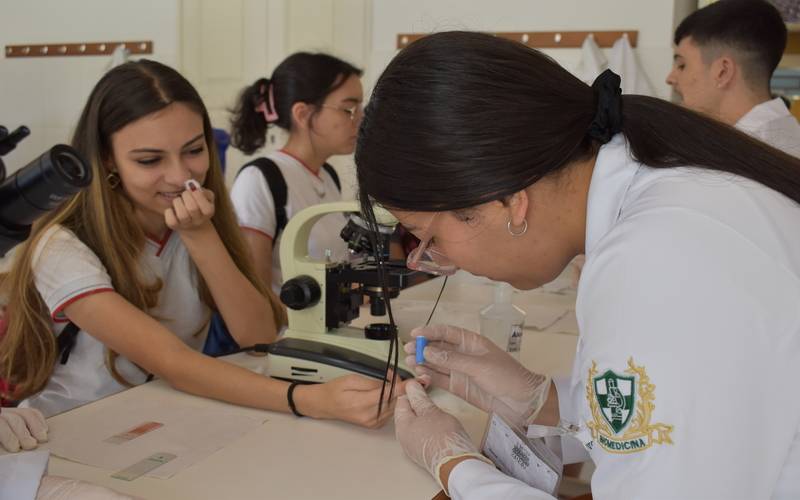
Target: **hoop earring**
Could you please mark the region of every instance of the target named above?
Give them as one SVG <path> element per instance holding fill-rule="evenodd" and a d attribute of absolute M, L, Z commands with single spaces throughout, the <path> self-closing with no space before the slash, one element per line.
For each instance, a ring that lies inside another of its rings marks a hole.
<path fill-rule="evenodd" d="M 528 228 L 528 223 L 526 219 L 523 219 L 523 223 L 521 231 L 515 233 L 512 227 L 510 219 L 507 224 L 507 229 L 510 234 L 514 237 L 522 236 L 523 235 L 527 232 Z"/>
<path fill-rule="evenodd" d="M 116 172 L 110 172 L 106 177 L 106 181 L 111 189 L 113 190 L 117 188 L 121 182 L 121 180 L 119 176 Z"/>

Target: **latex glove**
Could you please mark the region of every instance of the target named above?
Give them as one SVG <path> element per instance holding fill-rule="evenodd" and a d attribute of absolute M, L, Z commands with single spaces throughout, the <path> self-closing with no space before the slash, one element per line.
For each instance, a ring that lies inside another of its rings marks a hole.
<path fill-rule="evenodd" d="M 48 475 L 43 476 L 36 497 L 37 500 L 132 500 L 137 498 L 122 494 L 107 488 L 78 480 Z"/>
<path fill-rule="evenodd" d="M 495 412 L 504 417 L 510 423 L 524 429 L 534 420 L 547 397 L 550 384 L 549 377 L 533 373 L 524 367 L 508 353 L 501 349 L 489 339 L 469 330 L 447 325 L 435 325 L 414 329 L 411 333 L 412 339 L 424 335 L 429 341 L 424 351 L 425 365 L 417 365 L 415 361 L 416 346 L 414 340 L 404 346 L 405 352 L 411 354 L 406 360 L 407 365 L 413 368 L 423 382 L 447 390 L 474 405 L 488 412 Z"/>
<path fill-rule="evenodd" d="M 437 407 L 431 400 L 418 382 L 411 380 L 406 383 L 405 395 L 398 398 L 394 419 L 397 438 L 407 456 L 430 473 L 445 491 L 439 473 L 442 465 L 452 459 L 465 456 L 472 456 L 492 464 L 487 458 L 480 454 L 461 424 L 456 418 Z"/>
<path fill-rule="evenodd" d="M 21 449 L 28 450 L 36 448 L 39 443 L 46 442 L 48 427 L 45 419 L 40 411 L 32 408 L 0 408 L 0 443 L 8 452 L 17 452 Z"/>

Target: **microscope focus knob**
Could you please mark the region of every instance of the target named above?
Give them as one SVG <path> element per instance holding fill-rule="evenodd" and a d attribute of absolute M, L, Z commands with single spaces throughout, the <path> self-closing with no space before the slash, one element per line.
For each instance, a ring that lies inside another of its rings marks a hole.
<path fill-rule="evenodd" d="M 319 301 L 321 297 L 321 290 L 319 285 L 315 279 L 310 276 L 305 275 L 301 275 L 286 281 L 281 287 L 280 298 L 283 303 L 292 310 L 301 310 L 316 305 Z"/>

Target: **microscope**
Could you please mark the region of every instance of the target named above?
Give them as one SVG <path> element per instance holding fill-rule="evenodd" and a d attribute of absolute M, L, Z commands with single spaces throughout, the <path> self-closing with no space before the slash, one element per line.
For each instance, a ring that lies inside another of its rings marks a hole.
<path fill-rule="evenodd" d="M 4 163 L 0 158 L 0 256 L 5 255 L 10 249 L 28 238 L 32 224 L 39 217 L 57 207 L 67 199 L 91 183 L 92 173 L 77 151 L 69 146 L 61 144 L 53 147 L 16 172 L 4 181 L 6 172 Z M 30 130 L 24 125 L 9 133 L 6 127 L 0 125 L 0 156 L 4 156 L 14 149 L 18 143 L 30 134 Z"/>
<path fill-rule="evenodd" d="M 386 249 L 396 221 L 387 211 L 376 209 L 375 214 L 381 229 L 379 235 L 370 235 L 363 220 L 358 216 L 359 206 L 355 200 L 311 206 L 295 214 L 284 229 L 280 246 L 281 271 L 285 280 L 280 294 L 281 301 L 288 307 L 288 327 L 279 341 L 270 345 L 266 372 L 274 378 L 307 382 L 324 382 L 343 375 L 355 373 L 383 380 L 389 354 L 390 340 L 395 332 L 389 323 L 373 323 L 362 329 L 347 325 L 358 317 L 364 296 L 369 297 L 371 315 L 377 318 L 386 314 L 385 294 L 378 272 L 376 250 L 370 243 L 373 237 L 382 238 Z M 308 257 L 308 239 L 312 226 L 324 215 L 337 212 L 350 213 L 350 220 L 342 231 L 342 235 L 354 257 L 351 261 L 336 263 Z M 426 275 L 406 268 L 405 261 L 384 260 L 389 299 L 397 297 L 400 290 L 421 281 Z M 397 374 L 402 378 L 413 378 L 401 355 Z"/>

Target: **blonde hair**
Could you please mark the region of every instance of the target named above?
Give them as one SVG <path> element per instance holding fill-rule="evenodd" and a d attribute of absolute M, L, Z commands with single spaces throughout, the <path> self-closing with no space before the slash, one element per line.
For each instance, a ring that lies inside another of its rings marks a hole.
<path fill-rule="evenodd" d="M 30 237 L 17 250 L 13 267 L 2 279 L 0 286 L 8 299 L 8 329 L 0 344 L 0 376 L 15 386 L 12 394 L 2 394 L 5 398 L 22 399 L 42 390 L 53 372 L 58 352 L 49 311 L 35 286 L 32 265 L 33 256 L 47 230 L 58 225 L 71 231 L 99 258 L 111 278 L 114 290 L 136 307 L 146 312 L 157 304 L 162 284 L 159 280 L 147 283 L 139 270 L 139 260 L 145 244 L 145 233 L 135 219 L 133 205 L 120 188 L 114 190 L 107 180 L 112 153 L 111 135 L 129 123 L 180 101 L 202 115 L 206 146 L 209 152 L 209 166 L 204 186 L 215 194 L 215 212 L 212 222 L 237 267 L 264 296 L 269 298 L 277 329 L 286 322 L 285 312 L 272 291 L 263 284 L 255 271 L 240 231 L 224 182 L 207 110 L 195 89 L 175 70 L 154 61 L 141 60 L 126 63 L 111 70 L 95 86 L 83 111 L 71 142 L 88 163 L 94 176 L 90 186 L 67 201 L 57 209 L 41 218 L 33 225 Z M 216 306 L 207 285 L 195 267 L 201 300 L 213 310 Z M 115 369 L 116 353 L 107 349 L 106 366 L 117 381 L 129 385 Z"/>

